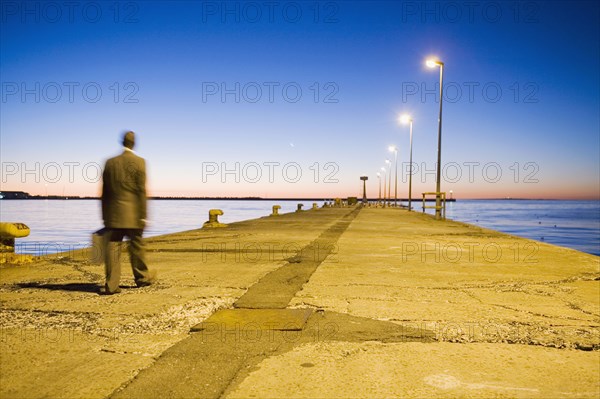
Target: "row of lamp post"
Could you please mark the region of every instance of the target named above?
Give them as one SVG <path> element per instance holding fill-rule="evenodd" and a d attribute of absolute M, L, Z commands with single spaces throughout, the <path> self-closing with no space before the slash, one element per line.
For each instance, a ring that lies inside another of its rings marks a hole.
<path fill-rule="evenodd" d="M 437 166 L 436 175 L 436 200 L 435 215 L 436 219 L 441 219 L 441 150 L 442 128 L 442 113 L 443 91 L 443 79 L 444 63 L 438 60 L 432 59 L 426 60 L 426 65 L 431 68 L 440 67 L 440 90 L 439 105 L 438 128 Z M 409 115 L 402 115 L 400 121 L 405 124 L 409 124 L 410 135 L 409 166 L 410 164 L 408 197 L 408 209 L 412 211 L 412 181 L 413 169 L 412 154 L 413 132 L 413 118 Z M 391 161 L 386 158 L 386 162 L 389 166 L 388 172 L 383 166 L 381 169 L 383 173 L 384 182 L 383 197 L 383 205 L 386 206 L 386 175 L 389 175 L 389 180 L 387 198 L 387 204 L 391 205 Z M 394 201 L 394 206 L 397 206 L 397 166 L 398 148 L 395 146 L 390 146 L 388 151 L 394 152 L 395 174 Z M 379 200 L 381 203 L 381 173 L 376 173 L 379 180 Z"/>

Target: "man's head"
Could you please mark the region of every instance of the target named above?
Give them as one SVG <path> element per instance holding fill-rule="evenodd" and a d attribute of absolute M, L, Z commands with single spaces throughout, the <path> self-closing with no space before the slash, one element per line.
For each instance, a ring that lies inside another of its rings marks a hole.
<path fill-rule="evenodd" d="M 131 149 L 133 149 L 135 142 L 135 135 L 133 131 L 128 131 L 124 133 L 122 142 L 124 147 Z"/>

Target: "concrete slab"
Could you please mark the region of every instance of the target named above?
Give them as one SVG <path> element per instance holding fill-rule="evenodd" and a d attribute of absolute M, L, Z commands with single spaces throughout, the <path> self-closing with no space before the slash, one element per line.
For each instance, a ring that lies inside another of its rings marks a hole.
<path fill-rule="evenodd" d="M 599 376 L 600 372 L 600 353 L 552 349 L 535 346 L 499 344 L 404 343 L 355 342 L 319 342 L 301 345 L 288 352 L 265 359 L 256 365 L 239 385 L 232 385 L 223 396 L 228 399 L 243 398 L 449 398 L 600 398 Z"/>

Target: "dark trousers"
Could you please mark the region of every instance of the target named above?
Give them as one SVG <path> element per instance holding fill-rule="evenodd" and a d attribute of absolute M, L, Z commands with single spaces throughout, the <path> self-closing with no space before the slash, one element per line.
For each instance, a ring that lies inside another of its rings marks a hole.
<path fill-rule="evenodd" d="M 136 284 L 142 284 L 146 282 L 150 282 L 151 278 L 145 259 L 145 249 L 144 242 L 142 237 L 143 229 L 121 229 L 107 228 L 104 236 L 106 244 L 105 261 L 106 289 L 112 293 L 119 287 L 121 271 L 120 259 L 121 251 L 121 243 L 124 237 L 129 237 L 129 254 L 134 277 Z"/>

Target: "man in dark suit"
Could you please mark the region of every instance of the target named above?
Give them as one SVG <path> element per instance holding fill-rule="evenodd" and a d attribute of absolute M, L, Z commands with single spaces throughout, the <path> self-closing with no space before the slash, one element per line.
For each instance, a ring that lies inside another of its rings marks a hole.
<path fill-rule="evenodd" d="M 135 281 L 138 287 L 148 286 L 155 282 L 156 272 L 148 269 L 145 259 L 145 250 L 142 236 L 146 221 L 147 200 L 146 195 L 146 171 L 144 159 L 136 155 L 133 151 L 135 140 L 135 132 L 129 131 L 123 135 L 123 142 L 124 150 L 122 154 L 110 159 L 106 162 L 103 174 L 102 201 L 102 212 L 105 228 L 105 262 L 106 284 L 100 293 L 108 295 L 120 292 L 119 286 L 121 269 L 120 264 L 120 243 L 126 235 L 129 239 L 129 251 L 131 264 Z"/>

